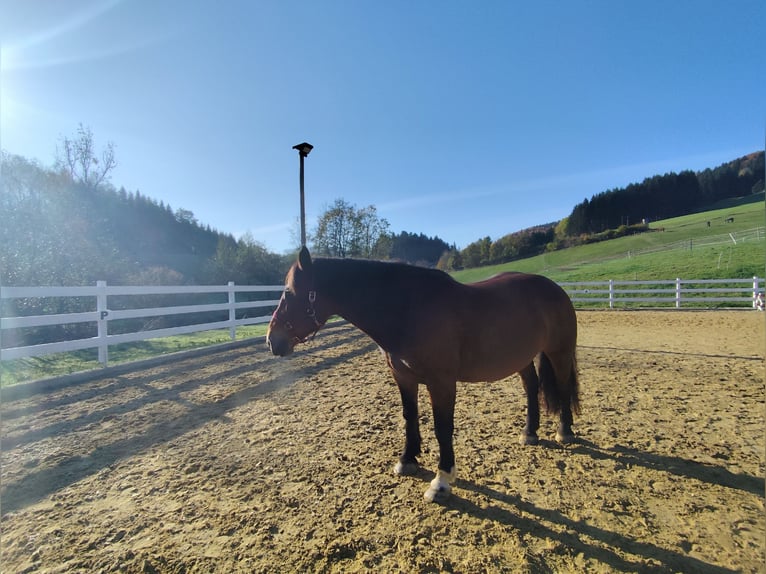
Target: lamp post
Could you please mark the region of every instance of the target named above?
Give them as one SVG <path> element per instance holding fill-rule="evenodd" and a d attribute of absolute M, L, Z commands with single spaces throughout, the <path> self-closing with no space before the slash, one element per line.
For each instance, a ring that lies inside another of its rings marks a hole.
<path fill-rule="evenodd" d="M 300 160 L 300 212 L 301 234 L 301 247 L 306 247 L 305 210 L 304 181 L 304 158 L 306 158 L 313 148 L 313 146 L 307 142 L 303 142 L 292 147 L 298 151 Z"/>

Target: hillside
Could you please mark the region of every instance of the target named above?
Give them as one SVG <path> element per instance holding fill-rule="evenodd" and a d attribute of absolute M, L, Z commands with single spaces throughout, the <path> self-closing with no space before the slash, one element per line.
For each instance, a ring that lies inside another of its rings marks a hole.
<path fill-rule="evenodd" d="M 103 279 L 112 284 L 220 284 L 229 281 L 251 284 L 279 284 L 294 256 L 273 254 L 251 237 L 236 238 L 201 224 L 191 211 L 171 207 L 139 193 L 81 182 L 67 173 L 3 152 L 0 206 L 0 285 L 83 285 Z M 750 193 L 763 184 L 763 151 L 696 174 L 689 172 L 647 178 L 643 183 L 599 194 L 574 208 L 571 216 L 559 222 L 540 225 L 512 233 L 492 242 L 488 236 L 459 251 L 444 241 L 414 233 L 384 234 L 381 257 L 433 265 L 441 252 L 439 267 L 448 271 L 516 261 L 518 267 L 523 259 L 545 253 L 544 262 L 561 260 L 560 248 L 643 231 L 658 225 L 624 225 L 661 204 L 686 213 L 696 211 L 704 200 L 724 207 L 735 191 Z M 657 233 L 645 233 L 625 239 L 625 252 L 663 241 Z M 609 247 L 582 245 L 582 254 L 599 253 Z M 590 222 L 588 231 L 576 232 L 575 222 L 583 217 Z M 677 240 L 669 230 L 662 237 L 671 242 Z M 629 211 L 634 204 L 642 206 L 640 211 Z M 712 233 L 713 228 L 704 228 L 700 234 Z"/>
<path fill-rule="evenodd" d="M 503 263 L 521 259 L 575 245 L 646 231 L 650 222 L 715 208 L 727 201 L 736 201 L 764 190 L 764 152 L 756 152 L 712 168 L 698 172 L 686 171 L 648 177 L 642 182 L 598 193 L 574 206 L 570 215 L 559 222 L 518 231 L 492 241 L 489 237 L 480 239 L 461 250 L 446 254 L 440 263 L 442 269 L 457 270 Z"/>
<path fill-rule="evenodd" d="M 108 185 L 94 185 L 66 171 L 45 168 L 24 158 L 3 152 L 0 169 L 3 173 L 0 205 L 0 285 L 82 285 L 105 279 L 110 284 L 221 284 L 230 281 L 240 284 L 280 284 L 295 255 L 273 254 L 249 235 L 236 239 L 230 234 L 221 233 L 200 222 L 191 211 L 181 208 L 175 209 L 135 191 L 117 190 Z M 450 246 L 437 237 L 403 232 L 386 235 L 375 247 L 379 256 L 432 266 Z"/>
<path fill-rule="evenodd" d="M 650 232 L 560 250 L 502 264 L 454 272 L 453 276 L 464 282 L 478 281 L 504 271 L 519 271 L 543 274 L 559 281 L 616 279 L 637 280 L 665 279 L 677 277 L 706 279 L 763 275 L 766 255 L 764 192 L 737 200 L 727 199 L 724 207 L 711 210 L 655 222 L 650 225 Z"/>
<path fill-rule="evenodd" d="M 81 285 L 103 280 L 115 284 L 143 284 L 224 283 L 230 279 L 238 282 L 271 283 L 282 281 L 284 263 L 279 256 L 269 253 L 250 238 L 237 240 L 200 223 L 190 211 L 180 208 L 175 210 L 140 193 L 114 189 L 109 186 L 93 186 L 74 180 L 67 173 L 45 168 L 24 158 L 2 152 L 2 189 L 0 203 L 0 285 Z"/>

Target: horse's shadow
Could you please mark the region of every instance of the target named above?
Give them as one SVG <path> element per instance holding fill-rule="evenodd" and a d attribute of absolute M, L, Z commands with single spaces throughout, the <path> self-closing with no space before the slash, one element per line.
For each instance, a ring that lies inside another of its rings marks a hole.
<path fill-rule="evenodd" d="M 595 526 L 586 522 L 572 519 L 557 510 L 541 508 L 517 495 L 508 494 L 489 487 L 458 479 L 455 487 L 483 495 L 492 501 L 485 506 L 479 506 L 453 490 L 452 496 L 444 503 L 445 507 L 467 513 L 477 518 L 512 526 L 520 531 L 542 539 L 556 540 L 567 547 L 574 556 L 582 553 L 584 557 L 596 560 L 616 571 L 631 572 L 635 571 L 663 573 L 678 572 L 697 572 L 713 574 L 732 574 L 735 570 L 708 563 L 694 557 Z M 626 554 L 647 559 L 640 562 L 629 559 Z"/>
<path fill-rule="evenodd" d="M 615 532 L 606 530 L 585 522 L 571 519 L 559 511 L 541 508 L 517 495 L 505 493 L 488 486 L 458 478 L 451 496 L 442 504 L 447 508 L 464 512 L 477 518 L 509 525 L 539 538 L 555 539 L 569 547 L 575 555 L 579 553 L 608 565 L 616 571 L 667 572 L 686 571 L 713 573 L 730 573 L 734 570 L 708 563 L 696 558 Z M 618 445 L 607 449 L 579 437 L 573 445 L 563 446 L 551 441 L 541 440 L 539 446 L 557 449 L 566 449 L 573 453 L 584 454 L 600 460 L 610 459 L 625 465 L 637 465 L 716 485 L 732 488 L 763 496 L 766 482 L 763 478 L 733 473 L 723 468 L 678 457 L 646 452 Z M 482 495 L 491 501 L 487 506 L 480 506 L 460 494 L 461 490 Z M 636 563 L 623 556 L 625 552 L 661 562 L 654 565 L 647 561 Z M 431 481 L 436 474 L 422 468 L 414 477 L 425 482 Z M 596 545 L 587 539 L 602 543 Z"/>
<path fill-rule="evenodd" d="M 590 441 L 578 438 L 576 443 L 569 447 L 571 452 L 585 454 L 599 460 L 606 460 L 610 459 L 625 465 L 640 466 L 649 469 L 667 472 L 686 478 L 694 479 L 710 484 L 722 486 L 739 490 L 762 496 L 766 490 L 766 480 L 762 477 L 734 473 L 722 467 L 674 456 L 641 451 L 637 449 L 619 445 L 606 449 L 601 447 Z"/>

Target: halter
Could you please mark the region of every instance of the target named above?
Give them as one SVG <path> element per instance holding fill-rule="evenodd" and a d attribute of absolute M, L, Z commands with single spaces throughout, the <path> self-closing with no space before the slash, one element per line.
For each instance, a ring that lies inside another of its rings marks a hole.
<path fill-rule="evenodd" d="M 278 309 L 275 310 L 272 318 L 276 324 L 281 323 L 291 336 L 291 340 L 294 344 L 301 343 L 314 338 L 316 334 L 323 325 L 317 318 L 314 304 L 316 300 L 316 291 L 312 290 L 308 292 L 308 307 L 306 310 L 306 316 L 314 322 L 315 329 L 302 338 L 295 333 L 295 329 L 291 322 L 286 320 L 281 320 L 278 315 Z"/>

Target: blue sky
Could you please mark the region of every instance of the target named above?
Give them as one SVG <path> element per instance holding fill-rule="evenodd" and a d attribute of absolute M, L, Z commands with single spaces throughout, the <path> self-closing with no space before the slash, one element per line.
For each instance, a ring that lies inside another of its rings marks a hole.
<path fill-rule="evenodd" d="M 484 236 L 498 237 L 523 228 L 564 218 L 581 199 L 662 172 L 709 168 L 764 147 L 766 122 L 763 33 L 766 28 L 766 1 L 679 0 L 548 2 L 485 1 L 229 0 L 225 1 L 153 0 L 0 0 L 0 144 L 5 150 L 52 165 L 60 138 L 74 135 L 80 122 L 92 129 L 98 147 L 113 141 L 119 163 L 111 183 L 193 211 L 200 221 L 237 236 L 247 232 L 276 252 L 295 246 L 299 208 L 297 143 L 307 141 L 316 146 L 306 161 L 306 206 L 309 231 L 320 213 L 338 197 L 361 207 L 373 204 L 394 230 L 436 235 L 461 247 Z"/>

